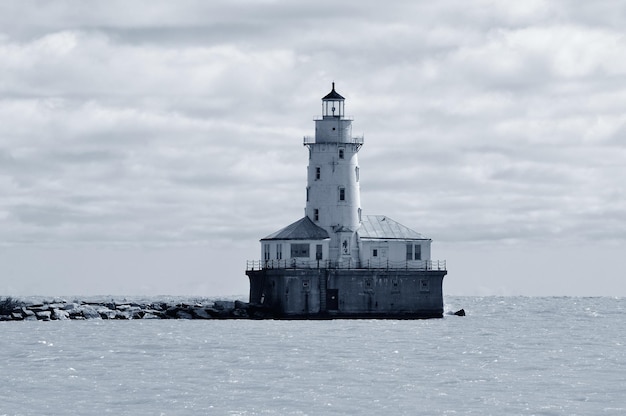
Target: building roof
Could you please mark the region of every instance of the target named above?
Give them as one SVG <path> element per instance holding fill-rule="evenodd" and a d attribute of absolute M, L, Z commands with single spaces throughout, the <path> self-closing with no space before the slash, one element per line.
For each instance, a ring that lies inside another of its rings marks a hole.
<path fill-rule="evenodd" d="M 266 240 L 320 240 L 329 238 L 328 233 L 323 229 L 315 224 L 306 215 L 305 217 L 271 234 L 266 237 L 261 239 L 261 241 Z"/>
<path fill-rule="evenodd" d="M 344 100 L 346 99 L 335 91 L 335 84 L 333 81 L 332 85 L 332 89 L 331 92 L 322 98 L 322 100 Z"/>
<path fill-rule="evenodd" d="M 414 240 L 423 240 L 427 238 L 421 234 L 385 216 L 375 215 L 370 215 L 362 217 L 361 227 L 356 231 L 361 239 L 391 239 Z"/>

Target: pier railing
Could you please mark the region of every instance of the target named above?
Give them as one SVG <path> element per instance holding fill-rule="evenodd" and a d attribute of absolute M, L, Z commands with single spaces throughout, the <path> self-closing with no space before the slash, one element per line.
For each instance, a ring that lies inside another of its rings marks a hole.
<path fill-rule="evenodd" d="M 293 258 L 292 259 L 272 260 L 251 260 L 247 261 L 246 270 L 250 271 L 266 269 L 369 269 L 392 270 L 416 270 L 431 271 L 429 270 L 446 271 L 446 260 L 414 260 L 408 261 L 370 260 L 362 262 L 350 259 L 343 261 L 319 260 L 305 260 Z"/>

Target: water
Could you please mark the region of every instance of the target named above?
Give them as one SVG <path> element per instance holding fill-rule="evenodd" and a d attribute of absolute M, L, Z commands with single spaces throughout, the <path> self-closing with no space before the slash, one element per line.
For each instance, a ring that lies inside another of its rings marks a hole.
<path fill-rule="evenodd" d="M 379 414 L 408 415 L 422 414 L 473 415 L 626 415 L 626 299 L 596 298 L 447 297 L 446 310 L 465 308 L 469 316 L 420 321 L 369 320 L 303 321 L 186 321 L 182 320 L 10 322 L 0 322 L 0 415 L 201 415 L 370 415 Z"/>

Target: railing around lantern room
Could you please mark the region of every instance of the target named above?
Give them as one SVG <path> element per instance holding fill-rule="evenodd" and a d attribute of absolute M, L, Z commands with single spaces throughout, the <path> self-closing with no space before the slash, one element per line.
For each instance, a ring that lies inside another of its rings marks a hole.
<path fill-rule="evenodd" d="M 364 141 L 364 136 L 356 136 L 358 137 L 353 137 L 350 139 L 346 141 L 342 141 L 341 143 L 363 145 Z M 303 145 L 307 145 L 316 144 L 316 142 L 315 137 L 311 136 L 304 136 L 303 141 Z"/>
<path fill-rule="evenodd" d="M 395 270 L 446 271 L 446 260 L 414 260 L 400 261 L 378 260 L 367 260 L 363 262 L 348 259 L 343 261 L 317 260 L 290 258 L 292 259 L 270 260 L 247 260 L 246 271 L 250 271 L 266 269 L 362 269 Z"/>

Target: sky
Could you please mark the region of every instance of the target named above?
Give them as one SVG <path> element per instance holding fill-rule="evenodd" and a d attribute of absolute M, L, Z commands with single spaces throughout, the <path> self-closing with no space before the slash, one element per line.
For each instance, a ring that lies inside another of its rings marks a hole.
<path fill-rule="evenodd" d="M 307 156 L 301 138 L 314 133 L 314 122 L 332 82 L 346 99 L 346 114 L 354 117 L 353 133 L 365 137 L 359 156 L 363 215 L 385 215 L 433 239 L 432 259 L 447 260 L 445 295 L 626 296 L 626 5 L 623 1 L 529 0 L 522 2 L 482 0 L 402 1 L 297 1 L 247 0 L 45 1 L 7 0 L 0 2 L 0 295 L 247 295 L 246 261 L 260 258 L 259 239 L 304 216 Z"/>

